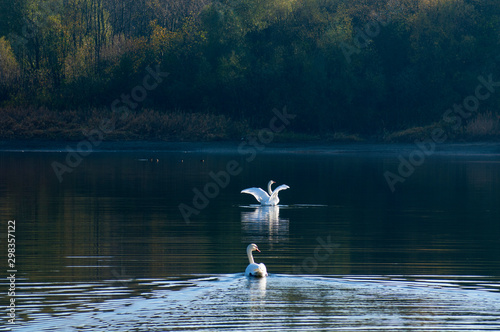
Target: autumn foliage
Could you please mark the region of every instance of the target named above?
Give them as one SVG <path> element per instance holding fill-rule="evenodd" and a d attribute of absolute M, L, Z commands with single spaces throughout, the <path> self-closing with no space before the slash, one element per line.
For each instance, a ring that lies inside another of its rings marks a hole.
<path fill-rule="evenodd" d="M 492 0 L 219 0 L 0 0 L 0 106 L 12 114 L 19 112 L 62 112 L 83 120 L 90 111 L 110 115 L 113 101 L 130 92 L 144 80 L 147 67 L 159 66 L 169 75 L 165 82 L 152 89 L 133 111 L 137 113 L 128 125 L 156 137 L 167 136 L 179 129 L 172 125 L 176 116 L 193 114 L 214 121 L 237 123 L 256 128 L 265 125 L 271 109 L 285 106 L 299 117 L 286 130 L 319 135 L 339 132 L 383 136 L 384 132 L 401 130 L 415 126 L 425 126 L 440 120 L 445 110 L 472 93 L 479 75 L 491 75 L 500 82 L 499 60 L 500 2 Z M 497 119 L 500 93 L 492 93 L 488 99 L 481 102 L 477 115 L 462 124 L 464 132 L 480 131 L 499 126 L 485 123 L 487 119 Z M 12 122 L 11 132 L 15 133 L 15 117 L 2 119 L 2 127 Z M 58 124 L 66 131 L 74 130 L 70 121 Z M 34 129 L 36 114 L 25 114 L 32 119 Z M 51 115 L 43 123 L 58 120 Z M 153 123 L 146 125 L 146 119 L 153 119 Z"/>

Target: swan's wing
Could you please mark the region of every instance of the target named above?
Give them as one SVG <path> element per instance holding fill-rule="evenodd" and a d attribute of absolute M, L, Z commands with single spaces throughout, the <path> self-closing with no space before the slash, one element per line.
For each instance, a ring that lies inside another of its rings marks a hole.
<path fill-rule="evenodd" d="M 264 277 L 268 275 L 267 270 L 264 264 L 262 263 L 259 264 L 253 263 L 247 266 L 245 273 L 246 276 L 260 277 Z"/>
<path fill-rule="evenodd" d="M 279 191 L 291 188 L 288 185 L 284 184 L 279 186 L 273 191 L 273 192 L 271 196 L 271 199 L 273 199 L 273 198 L 278 196 Z"/>
<path fill-rule="evenodd" d="M 256 276 L 258 275 L 260 270 L 260 266 L 259 265 L 255 263 L 252 263 L 248 265 L 245 271 L 245 275 L 250 276 Z"/>
<path fill-rule="evenodd" d="M 252 195 L 256 198 L 259 203 L 264 200 L 266 200 L 270 197 L 269 196 L 263 189 L 254 187 L 252 188 L 248 188 L 241 191 L 241 193 L 251 194 Z"/>
<path fill-rule="evenodd" d="M 266 266 L 265 267 L 264 263 L 257 264 L 259 265 L 259 271 L 262 277 L 263 276 L 268 276 L 268 274 Z"/>

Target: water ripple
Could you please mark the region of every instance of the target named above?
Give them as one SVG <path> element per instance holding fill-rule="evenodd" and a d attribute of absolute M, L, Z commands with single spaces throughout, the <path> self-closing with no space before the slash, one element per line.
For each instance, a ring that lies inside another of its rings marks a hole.
<path fill-rule="evenodd" d="M 463 331 L 468 330 L 483 331 L 500 330 L 498 315 L 500 311 L 500 279 L 482 276 L 314 276 L 272 275 L 266 279 L 256 280 L 246 278 L 241 274 L 210 276 L 194 276 L 182 278 L 134 280 L 117 284 L 115 280 L 92 283 L 23 283 L 19 287 L 19 297 L 17 309 L 19 318 L 13 330 L 34 331 L 87 331 L 102 330 L 125 331 L 194 331 L 223 330 L 234 331 L 277 330 L 298 331 L 311 330 L 370 331 L 396 329 L 408 331 Z"/>

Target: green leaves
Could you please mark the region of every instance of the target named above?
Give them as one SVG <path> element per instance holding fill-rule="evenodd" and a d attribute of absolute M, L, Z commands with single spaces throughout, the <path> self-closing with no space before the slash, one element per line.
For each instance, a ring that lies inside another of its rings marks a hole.
<path fill-rule="evenodd" d="M 436 121 L 446 107 L 468 90 L 476 77 L 497 66 L 495 58 L 499 52 L 500 3 L 493 1 L 467 0 L 197 0 L 46 0 L 42 1 L 22 0 L 11 2 L 0 0 L 5 12 L 1 12 L 0 32 L 5 36 L 0 41 L 0 85 L 11 87 L 2 96 L 10 96 L 12 103 L 18 103 L 21 95 L 28 96 L 24 102 L 54 107 L 108 106 L 111 100 L 130 88 L 148 65 L 159 64 L 171 73 L 168 84 L 162 85 L 144 101 L 149 107 L 218 113 L 257 121 L 268 110 L 285 104 L 303 120 L 294 122 L 295 130 L 320 132 L 338 130 L 371 134 L 411 124 L 418 125 Z"/>

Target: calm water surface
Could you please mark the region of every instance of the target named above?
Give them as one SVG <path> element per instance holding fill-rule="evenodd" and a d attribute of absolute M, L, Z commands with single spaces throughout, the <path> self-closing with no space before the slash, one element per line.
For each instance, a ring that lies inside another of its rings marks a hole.
<path fill-rule="evenodd" d="M 51 165 L 54 161 L 64 164 L 69 153 L 61 146 L 12 147 L 4 142 L 0 146 L 0 227 L 4 276 L 8 275 L 6 242 L 7 222 L 16 219 L 16 323 L 3 329 L 19 331 L 87 331 L 284 330 L 314 330 L 375 331 L 379 330 L 436 331 L 500 330 L 500 144 L 446 145 L 425 159 L 392 193 L 384 177 L 386 170 L 397 174 L 401 156 L 407 158 L 416 146 L 354 145 L 279 147 L 268 148 L 254 158 L 249 154 L 239 154 L 235 144 L 110 144 L 86 156 L 59 181 Z M 291 188 L 280 193 L 280 206 L 263 208 L 257 205 L 253 197 L 238 193 L 246 187 L 265 187 L 270 178 Z M 256 261 L 265 263 L 271 276 L 263 280 L 249 280 L 242 274 L 248 262 L 244 248 L 254 241 L 263 252 L 254 254 Z M 11 299 L 2 291 L 0 297 L 4 306 Z M 10 286 L 3 276 L 0 286 L 6 291 Z M 183 215 L 178 206 L 190 207 Z M 7 308 L 0 320 L 7 322 Z M 238 175 L 224 175 L 231 169 Z"/>

